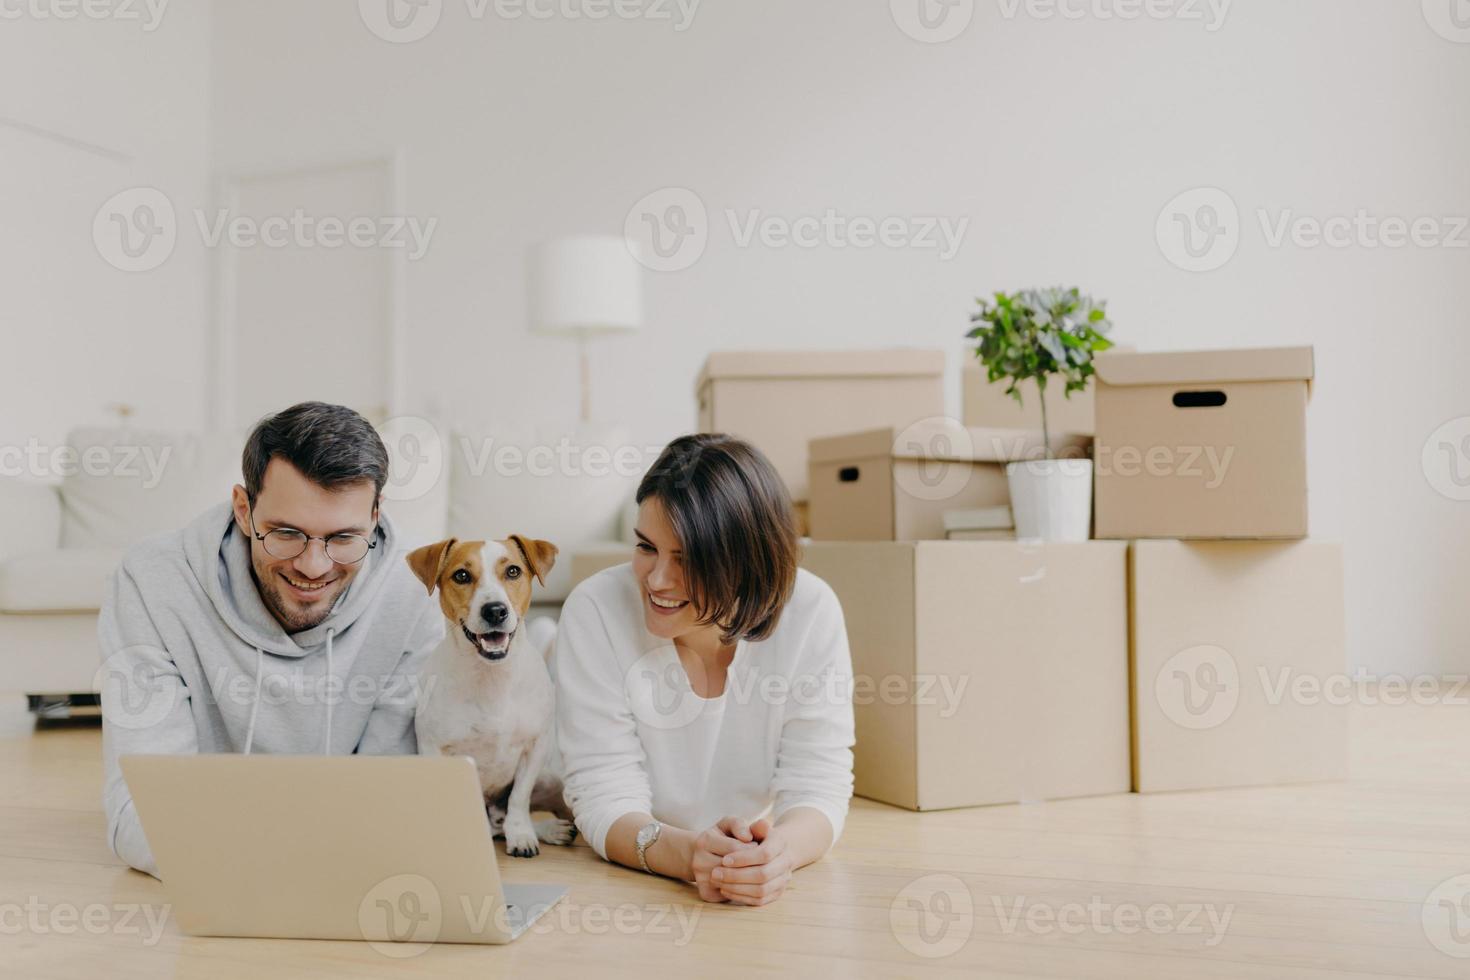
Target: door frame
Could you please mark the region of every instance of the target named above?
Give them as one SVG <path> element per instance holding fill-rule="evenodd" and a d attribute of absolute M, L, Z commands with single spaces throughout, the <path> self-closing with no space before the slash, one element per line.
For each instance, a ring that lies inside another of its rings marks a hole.
<path fill-rule="evenodd" d="M 213 328 L 208 331 L 206 377 L 211 381 L 206 406 L 206 428 L 211 431 L 234 431 L 249 421 L 236 418 L 237 392 L 233 367 L 237 355 L 239 286 L 236 249 L 224 239 L 215 250 L 213 294 Z M 406 215 L 406 186 L 402 146 L 381 153 L 303 162 L 289 166 L 233 172 L 216 177 L 216 209 L 238 214 L 241 189 L 247 185 L 348 170 L 379 169 L 385 174 L 388 191 L 387 215 Z M 407 321 L 406 289 L 408 257 L 405 248 L 385 249 L 387 262 L 385 356 L 387 390 L 381 394 L 386 419 L 395 417 L 405 412 L 406 380 L 403 356 Z"/>

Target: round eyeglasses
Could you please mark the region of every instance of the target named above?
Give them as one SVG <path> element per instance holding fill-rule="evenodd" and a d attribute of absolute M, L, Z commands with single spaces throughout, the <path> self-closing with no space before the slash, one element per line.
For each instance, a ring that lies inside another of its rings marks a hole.
<path fill-rule="evenodd" d="M 262 545 L 267 554 L 274 558 L 284 560 L 293 559 L 303 554 L 312 540 L 323 540 L 326 556 L 337 564 L 352 565 L 361 562 L 378 543 L 358 534 L 340 533 L 324 537 L 312 536 L 293 528 L 281 527 L 262 534 L 254 527 L 252 510 L 250 514 L 251 532 Z"/>

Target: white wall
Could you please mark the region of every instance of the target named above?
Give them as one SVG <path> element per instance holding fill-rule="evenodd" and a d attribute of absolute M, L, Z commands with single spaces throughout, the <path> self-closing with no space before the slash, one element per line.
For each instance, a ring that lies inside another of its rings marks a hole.
<path fill-rule="evenodd" d="M 175 427 L 197 426 L 204 388 L 202 365 L 207 312 L 205 251 L 196 239 L 180 238 L 168 259 L 152 271 L 125 272 L 107 263 L 93 239 L 93 217 L 114 194 L 144 185 L 162 190 L 180 210 L 203 203 L 207 178 L 209 4 L 165 5 L 157 22 L 141 2 L 121 9 L 139 20 L 39 17 L 30 11 L 53 9 L 42 4 L 6 4 L 0 24 L 0 327 L 0 446 L 54 448 L 74 424 L 115 421 L 109 403 L 132 405 L 139 424 Z M 21 465 L 31 474 L 37 455 L 28 453 Z M 33 475 L 51 475 L 48 461 Z M 9 470 L 19 458 L 4 457 Z"/>
<path fill-rule="evenodd" d="M 637 438 L 659 441 L 693 426 L 692 378 L 711 348 L 957 346 L 973 295 L 1034 284 L 1073 283 L 1110 300 L 1121 338 L 1145 348 L 1314 343 L 1319 371 L 1310 423 L 1314 531 L 1347 542 L 1350 658 L 1377 671 L 1470 670 L 1470 627 L 1458 609 L 1469 575 L 1470 506 L 1434 493 L 1420 468 L 1420 448 L 1436 425 L 1470 410 L 1457 370 L 1470 359 L 1462 312 L 1470 299 L 1465 250 L 1268 247 L 1255 213 L 1260 207 L 1320 217 L 1470 215 L 1470 137 L 1460 102 L 1470 80 L 1470 47 L 1438 36 L 1408 0 L 1236 0 L 1217 31 L 1198 21 L 1101 19 L 1112 0 L 1069 0 L 1082 19 L 1006 14 L 1011 0 L 977 0 L 972 24 L 952 42 L 925 45 L 897 29 L 887 3 L 844 0 L 705 0 L 685 32 L 666 21 L 513 20 L 470 17 L 467 0 L 444 0 L 439 26 L 417 43 L 390 44 L 367 30 L 353 1 L 254 0 L 215 8 L 209 148 L 220 173 L 403 150 L 409 212 L 440 221 L 427 256 L 408 267 L 408 405 L 419 411 L 444 403 L 461 416 L 568 421 L 576 415 L 573 349 L 524 330 L 523 261 L 528 242 L 575 231 L 619 232 L 634 201 L 668 185 L 696 190 L 712 218 L 708 251 L 688 270 L 649 276 L 646 329 L 599 346 L 593 367 L 597 416 L 631 423 Z M 107 47 L 76 82 L 64 66 L 39 115 L 79 112 L 138 152 L 178 161 L 181 195 L 191 196 L 200 65 L 174 44 L 201 16 L 170 11 L 174 42 L 161 35 L 147 60 Z M 938 215 L 971 219 L 961 252 L 948 262 L 925 250 L 736 247 L 724 211 L 798 217 L 831 209 L 850 217 Z M 1243 215 L 1238 254 L 1219 271 L 1189 274 L 1168 262 L 1155 239 L 1155 219 L 1174 194 L 1203 185 L 1227 189 Z M 198 257 L 176 255 L 168 267 L 170 305 L 89 346 L 148 372 L 136 338 L 145 337 L 175 371 L 200 356 Z M 203 401 L 196 379 L 170 386 L 133 380 L 113 387 L 156 410 Z M 6 398 L 4 420 L 31 398 L 48 398 L 47 420 L 70 411 L 41 379 Z M 5 327 L 49 313 L 38 288 Z"/>

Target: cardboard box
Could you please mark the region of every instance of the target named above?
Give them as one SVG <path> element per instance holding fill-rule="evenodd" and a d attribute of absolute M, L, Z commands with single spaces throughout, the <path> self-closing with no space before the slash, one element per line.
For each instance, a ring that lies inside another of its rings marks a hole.
<path fill-rule="evenodd" d="M 810 439 L 887 425 L 900 427 L 944 413 L 944 352 L 938 350 L 896 349 L 859 351 L 721 352 L 710 355 L 696 383 L 699 431 L 728 433 L 750 441 L 769 457 L 797 502 L 808 499 L 807 451 Z"/>
<path fill-rule="evenodd" d="M 1100 538 L 1302 538 L 1308 534 L 1306 455 L 1306 410 L 1314 368 L 1312 347 L 1165 353 L 1105 353 L 1096 358 L 1095 535 Z"/>
<path fill-rule="evenodd" d="M 1322 542 L 1211 542 L 1137 541 L 1130 546 L 1134 786 L 1140 793 L 1338 779 L 1346 777 L 1347 726 L 1341 546 Z"/>
<path fill-rule="evenodd" d="M 992 506 L 972 509 L 944 510 L 942 519 L 946 540 L 1004 540 L 1015 539 L 1014 518 L 1010 506 Z"/>
<path fill-rule="evenodd" d="M 962 396 L 962 422 L 969 427 L 1042 429 L 1040 392 L 1033 379 L 1019 385 L 1023 401 L 1019 404 L 1005 393 L 1008 384 L 1004 381 L 991 383 L 972 351 L 967 351 L 961 374 Z M 1094 397 L 1092 385 L 1067 397 L 1062 384 L 1051 383 L 1045 393 L 1048 427 L 1053 434 L 1067 432 L 1091 435 L 1095 432 Z"/>
<path fill-rule="evenodd" d="M 1118 541 L 1043 545 L 1017 542 L 926 541 L 901 543 L 810 542 L 803 565 L 832 585 L 843 607 L 854 667 L 855 777 L 858 795 L 912 809 L 923 810 L 1127 792 L 1129 787 L 1126 585 L 1126 545 Z"/>
<path fill-rule="evenodd" d="M 946 538 L 944 515 L 947 511 L 1008 506 L 1010 500 L 1005 465 L 1008 461 L 1043 458 L 1044 452 L 1040 431 L 965 428 L 945 419 L 924 421 L 901 430 L 883 428 L 811 441 L 810 453 L 810 535 L 817 540 L 918 540 Z M 1064 457 L 1087 456 L 1092 439 L 1077 434 L 1052 437 L 1052 453 Z"/>

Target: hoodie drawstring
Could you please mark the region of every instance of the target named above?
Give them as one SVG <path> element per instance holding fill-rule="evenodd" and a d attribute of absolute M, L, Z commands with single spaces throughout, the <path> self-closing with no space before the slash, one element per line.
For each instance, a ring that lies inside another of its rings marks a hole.
<path fill-rule="evenodd" d="M 330 744 L 332 729 L 332 700 L 330 692 L 330 685 L 333 674 L 333 641 L 335 629 L 328 629 L 326 643 L 326 656 L 327 660 L 324 687 L 324 696 L 326 703 L 326 712 L 325 733 L 322 754 L 330 756 Z M 255 691 L 246 733 L 243 753 L 248 756 L 251 752 L 261 696 L 263 677 L 263 648 L 256 646 L 257 653 L 255 673 Z"/>
<path fill-rule="evenodd" d="M 256 650 L 257 654 L 255 675 L 255 692 L 248 724 L 244 748 L 244 755 L 250 755 L 261 695 L 263 672 L 263 649 L 257 645 Z"/>
<path fill-rule="evenodd" d="M 328 628 L 326 636 L 326 655 L 327 659 L 326 672 L 326 682 L 324 688 L 324 694 L 326 701 L 326 731 L 322 753 L 324 755 L 330 755 L 330 743 L 332 727 L 332 700 L 330 692 L 330 683 L 333 676 L 333 639 L 335 630 Z"/>

